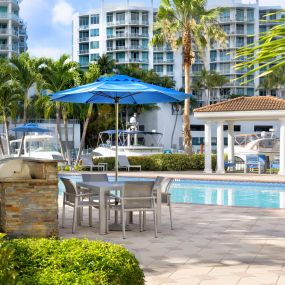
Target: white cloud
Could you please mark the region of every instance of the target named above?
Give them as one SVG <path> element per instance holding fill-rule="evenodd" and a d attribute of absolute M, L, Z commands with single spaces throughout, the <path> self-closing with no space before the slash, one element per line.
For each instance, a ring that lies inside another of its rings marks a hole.
<path fill-rule="evenodd" d="M 58 24 L 60 24 L 66 26 L 70 26 L 72 21 L 72 17 L 74 10 L 74 8 L 68 3 L 64 0 L 61 0 L 57 2 L 53 8 L 52 13 L 53 13 L 52 17 L 53 23 Z"/>

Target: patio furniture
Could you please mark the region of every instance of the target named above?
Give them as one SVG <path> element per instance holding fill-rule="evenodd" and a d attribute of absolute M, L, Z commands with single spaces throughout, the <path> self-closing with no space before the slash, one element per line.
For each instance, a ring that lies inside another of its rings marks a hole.
<path fill-rule="evenodd" d="M 133 168 L 139 169 L 140 172 L 141 170 L 141 165 L 130 165 L 129 161 L 127 157 L 128 156 L 120 155 L 119 154 L 118 159 L 119 167 L 118 165 L 119 170 L 121 168 L 127 169 L 125 170 L 129 171 Z"/>
<path fill-rule="evenodd" d="M 82 167 L 87 168 L 89 168 L 91 172 L 92 171 L 95 169 L 97 169 L 97 171 L 103 171 L 105 170 L 105 166 L 103 165 L 94 165 L 93 163 L 92 156 L 88 155 L 82 155 L 81 157 L 82 163 Z"/>
<path fill-rule="evenodd" d="M 154 196 L 157 198 L 158 197 L 156 196 L 161 195 L 161 202 L 162 204 L 166 204 L 169 208 L 170 224 L 172 230 L 173 228 L 172 209 L 171 204 L 171 193 L 169 193 L 169 189 L 171 184 L 173 180 L 173 178 L 164 177 L 158 176 L 155 181 L 154 188 Z M 159 188 L 160 188 L 160 192 L 156 190 Z M 157 217 L 158 220 L 161 218 Z M 157 200 L 156 198 L 156 202 L 157 202 Z"/>
<path fill-rule="evenodd" d="M 84 207 L 89 207 L 89 225 L 91 228 L 92 224 L 92 207 L 100 208 L 98 202 L 93 201 L 92 197 L 93 193 L 82 193 L 82 194 L 78 192 L 76 186 L 69 179 L 65 178 L 60 178 L 64 185 L 66 190 L 64 193 L 63 200 L 62 221 L 62 227 L 64 227 L 65 211 L 65 207 L 66 205 L 70 206 L 74 208 L 73 215 L 72 233 L 76 232 L 77 221 L 80 221 L 80 216 L 77 214 L 81 212 L 77 212 L 78 208 L 80 209 Z M 88 197 L 88 200 L 83 199 Z"/>
<path fill-rule="evenodd" d="M 270 174 L 272 174 L 273 170 L 279 170 L 280 168 L 280 162 L 279 158 L 278 158 L 274 159 L 274 160 L 270 162 Z"/>
<path fill-rule="evenodd" d="M 135 212 L 135 211 L 139 212 L 140 222 L 140 230 L 143 231 L 143 226 L 141 216 L 142 213 L 151 212 L 153 213 L 154 227 L 154 233 L 157 238 L 157 218 L 155 202 L 154 191 L 154 182 L 147 182 L 143 181 L 137 182 L 129 181 L 125 182 L 125 186 L 120 196 L 117 197 L 119 201 L 119 205 L 112 206 L 111 209 L 117 211 L 121 211 L 122 219 L 122 231 L 123 239 L 127 238 L 125 234 L 126 230 L 126 213 Z"/>
<path fill-rule="evenodd" d="M 267 156 L 259 154 L 261 155 L 246 155 L 246 157 L 244 169 L 244 173 L 247 173 L 247 169 L 248 170 L 254 171 L 257 170 L 259 174 L 264 173 L 265 173 L 266 169 L 266 157 Z"/>
<path fill-rule="evenodd" d="M 109 192 L 112 191 L 117 191 L 122 192 L 124 188 L 125 184 L 124 182 L 113 182 L 107 181 L 109 182 L 78 182 L 77 181 L 76 186 L 88 189 L 88 192 L 92 194 L 94 197 L 94 193 L 99 193 L 99 233 L 102 235 L 107 233 L 107 210 L 106 212 L 107 206 L 107 197 L 109 196 Z"/>
<path fill-rule="evenodd" d="M 101 174 L 92 174 L 94 173 L 90 174 L 86 173 L 87 174 L 82 174 L 82 181 L 85 182 L 108 182 L 108 178 L 107 174 L 103 173 Z"/>

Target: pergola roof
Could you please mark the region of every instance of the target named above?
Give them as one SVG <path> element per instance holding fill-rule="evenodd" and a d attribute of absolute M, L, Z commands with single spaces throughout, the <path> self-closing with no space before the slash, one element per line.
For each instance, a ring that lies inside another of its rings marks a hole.
<path fill-rule="evenodd" d="M 240 97 L 222 102 L 210 105 L 195 109 L 194 112 L 223 112 L 244 111 L 258 111 L 281 110 L 285 110 L 285 100 L 271 96 L 252 96 L 250 97 Z"/>

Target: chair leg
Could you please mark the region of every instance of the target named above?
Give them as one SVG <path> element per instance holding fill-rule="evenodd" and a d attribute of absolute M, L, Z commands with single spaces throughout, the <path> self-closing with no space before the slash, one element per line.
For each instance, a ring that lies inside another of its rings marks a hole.
<path fill-rule="evenodd" d="M 157 238 L 157 220 L 155 207 L 153 211 L 154 226 L 155 238 Z"/>
<path fill-rule="evenodd" d="M 89 227 L 92 227 L 92 206 L 89 206 Z"/>
<path fill-rule="evenodd" d="M 65 202 L 63 201 L 62 215 L 62 228 L 64 228 L 65 213 Z"/>
<path fill-rule="evenodd" d="M 125 234 L 125 230 L 126 218 L 125 211 L 122 210 L 121 212 L 122 220 L 122 231 L 123 239 L 127 238 L 126 237 Z"/>
<path fill-rule="evenodd" d="M 73 218 L 72 233 L 75 233 L 76 232 L 77 220 L 77 204 L 75 204 L 74 207 Z"/>
<path fill-rule="evenodd" d="M 173 230 L 173 226 L 172 213 L 171 201 L 169 199 L 168 203 L 169 209 L 170 220 L 171 230 Z"/>

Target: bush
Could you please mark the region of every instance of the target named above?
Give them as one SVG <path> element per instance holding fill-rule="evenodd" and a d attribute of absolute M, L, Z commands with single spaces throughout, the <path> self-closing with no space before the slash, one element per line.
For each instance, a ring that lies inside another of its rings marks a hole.
<path fill-rule="evenodd" d="M 159 155 L 144 156 L 128 157 L 130 164 L 137 165 L 142 165 L 142 170 L 149 171 L 147 170 L 154 171 L 175 171 L 198 170 L 204 170 L 204 154 L 195 154 L 191 155 L 181 154 L 157 154 Z M 115 157 L 101 157 L 94 159 L 94 164 L 102 163 L 103 162 L 108 163 L 108 170 L 113 170 L 115 163 Z M 216 157 L 214 154 L 212 157 L 212 164 L 214 170 L 216 166 Z"/>
<path fill-rule="evenodd" d="M 121 246 L 99 241 L 89 241 L 86 239 L 68 239 L 64 240 L 46 239 L 18 239 L 2 241 L 2 246 L 8 246 L 13 249 L 13 257 L 9 259 L 10 266 L 18 272 L 20 281 L 24 284 L 31 285 L 55 285 L 82 284 L 89 285 L 93 284 L 112 285 L 139 285 L 144 284 L 144 276 L 134 255 L 129 252 Z"/>

